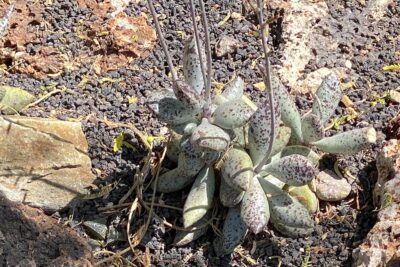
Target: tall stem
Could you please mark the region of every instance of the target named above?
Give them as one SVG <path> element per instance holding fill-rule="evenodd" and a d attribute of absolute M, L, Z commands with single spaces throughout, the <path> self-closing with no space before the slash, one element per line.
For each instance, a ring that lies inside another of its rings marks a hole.
<path fill-rule="evenodd" d="M 275 106 L 274 95 L 271 79 L 271 71 L 270 64 L 269 55 L 267 51 L 267 38 L 265 34 L 265 27 L 263 9 L 264 5 L 262 0 L 257 0 L 259 22 L 260 26 L 259 27 L 260 35 L 262 39 L 262 44 L 263 50 L 265 57 L 265 71 L 261 71 L 262 73 L 263 80 L 268 90 L 268 100 L 270 103 L 271 124 L 270 141 L 265 156 L 261 162 L 256 169 L 257 173 L 263 165 L 265 165 L 270 156 L 272 149 L 274 141 L 275 133 L 275 114 L 274 110 Z"/>
<path fill-rule="evenodd" d="M 207 78 L 205 86 L 205 97 L 206 101 L 204 109 L 204 112 L 207 118 L 210 116 L 211 94 L 211 74 L 212 70 L 211 61 L 211 49 L 210 45 L 209 28 L 205 10 L 205 8 L 203 0 L 199 0 L 200 11 L 204 30 L 205 34 L 205 47 L 207 59 Z"/>
<path fill-rule="evenodd" d="M 173 82 L 176 86 L 177 85 L 178 77 L 172 62 L 171 56 L 170 56 L 168 48 L 162 33 L 161 29 L 157 16 L 152 0 L 147 0 L 151 14 L 153 18 L 157 34 L 164 51 L 167 61 L 169 67 L 172 75 Z"/>
<path fill-rule="evenodd" d="M 206 60 L 207 59 L 203 59 L 202 54 L 200 40 L 198 29 L 196 21 L 196 13 L 195 9 L 194 2 L 193 0 L 190 0 L 190 10 L 192 21 L 194 31 L 194 35 L 197 48 L 198 56 L 199 56 L 200 66 L 203 78 L 204 84 L 204 86 L 206 86 L 207 80 L 206 71 L 204 67 L 204 60 Z"/>

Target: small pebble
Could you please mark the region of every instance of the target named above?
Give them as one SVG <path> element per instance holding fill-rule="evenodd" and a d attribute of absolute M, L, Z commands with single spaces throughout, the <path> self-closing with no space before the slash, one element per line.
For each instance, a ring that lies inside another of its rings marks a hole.
<path fill-rule="evenodd" d="M 322 200 L 329 201 L 337 201 L 345 199 L 349 195 L 351 191 L 351 185 L 344 179 L 339 178 L 334 172 L 327 170 L 321 172 L 317 175 L 316 182 L 316 193 L 318 198 Z"/>

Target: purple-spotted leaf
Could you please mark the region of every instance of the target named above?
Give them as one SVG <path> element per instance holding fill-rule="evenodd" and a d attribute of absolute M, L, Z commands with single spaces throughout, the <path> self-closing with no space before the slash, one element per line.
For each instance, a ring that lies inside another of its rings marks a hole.
<path fill-rule="evenodd" d="M 183 175 L 181 171 L 177 168 L 174 169 L 169 171 L 159 176 L 156 191 L 162 193 L 168 193 L 175 192 L 181 190 L 192 183 L 195 180 L 196 176 L 194 175 L 191 176 Z M 155 188 L 155 184 L 153 183 L 151 188 Z"/>
<path fill-rule="evenodd" d="M 274 176 L 281 180 L 287 184 L 295 186 L 299 186 L 304 185 L 313 179 L 316 175 L 316 171 L 313 165 L 306 157 L 299 155 L 292 155 L 283 157 L 264 166 L 262 170 L 269 173 Z"/>
<path fill-rule="evenodd" d="M 290 155 L 294 154 L 298 154 L 303 156 L 307 158 L 312 163 L 314 167 L 317 167 L 321 158 L 320 156 L 308 147 L 304 146 L 297 145 L 293 146 L 288 146 L 283 149 L 281 153 L 281 157 L 289 156 Z"/>
<path fill-rule="evenodd" d="M 197 147 L 190 142 L 189 138 L 182 140 L 180 147 L 181 152 L 179 156 L 178 163 L 178 168 L 183 175 L 188 176 L 193 176 L 197 174 L 202 168 L 205 164 L 203 159 L 202 158 L 203 152 Z"/>
<path fill-rule="evenodd" d="M 249 189 L 245 193 L 241 203 L 241 216 L 249 230 L 256 234 L 260 233 L 268 223 L 270 216 L 268 202 L 265 194 L 262 188 L 258 179 L 254 178 L 251 182 Z"/>
<path fill-rule="evenodd" d="M 274 88 L 274 92 L 280 104 L 281 108 L 281 118 L 285 125 L 292 129 L 292 134 L 296 136 L 300 141 L 302 140 L 301 121 L 300 114 L 292 98 L 289 94 L 287 90 L 277 77 L 272 77 L 272 87 Z"/>
<path fill-rule="evenodd" d="M 236 246 L 241 244 L 247 232 L 247 228 L 245 224 L 242 219 L 240 211 L 238 207 L 234 207 L 229 209 L 228 213 L 225 220 L 222 232 L 222 236 L 215 239 L 213 243 L 214 249 L 217 255 L 220 256 L 228 254 L 233 252 Z"/>
<path fill-rule="evenodd" d="M 215 187 L 215 179 L 214 172 L 212 167 L 204 167 L 197 176 L 194 182 L 187 198 L 184 205 L 183 214 L 183 219 L 184 227 L 187 228 L 193 225 L 199 221 L 207 212 L 211 208 Z"/>
<path fill-rule="evenodd" d="M 314 145 L 321 150 L 328 153 L 350 155 L 358 152 L 369 147 L 372 144 L 376 143 L 376 133 L 375 129 L 371 127 L 366 127 L 368 128 L 357 129 L 345 132 L 329 137 L 324 138 L 311 144 Z"/>
<path fill-rule="evenodd" d="M 156 114 L 159 119 L 164 122 L 171 125 L 178 125 L 187 122 L 191 121 L 199 115 L 202 109 L 195 109 L 186 107 L 183 103 L 176 99 L 167 97 L 160 100 L 158 105 L 158 109 Z"/>
<path fill-rule="evenodd" d="M 277 136 L 276 137 L 274 141 L 270 157 L 271 157 L 277 154 L 285 148 L 288 143 L 290 139 L 291 133 L 291 128 L 287 127 L 282 125 L 282 126 L 279 127 Z"/>
<path fill-rule="evenodd" d="M 230 186 L 226 183 L 225 179 L 221 179 L 220 189 L 219 193 L 219 197 L 222 205 L 226 207 L 233 207 L 240 203 L 244 195 L 245 191 L 240 191 Z"/>
<path fill-rule="evenodd" d="M 192 35 L 186 42 L 183 57 L 183 71 L 185 79 L 187 84 L 192 88 L 200 95 L 204 87 L 204 80 L 202 74 L 200 61 L 197 47 L 195 38 Z M 201 42 L 200 44 L 201 52 L 201 56 L 203 60 L 204 69 L 206 69 L 206 57 L 204 48 Z"/>
<path fill-rule="evenodd" d="M 242 191 L 246 191 L 249 187 L 250 181 L 253 177 L 253 165 L 250 157 L 245 150 L 238 148 L 232 148 L 225 154 L 225 159 L 223 165 L 221 169 L 221 174 L 223 178 L 227 183 L 229 185 L 237 190 Z"/>
<path fill-rule="evenodd" d="M 183 246 L 197 239 L 206 233 L 209 227 L 209 224 L 207 224 L 208 220 L 210 220 L 212 213 L 208 211 L 205 216 L 192 226 L 195 227 L 195 230 L 188 231 L 180 230 L 177 231 L 174 241 L 174 245 L 179 246 Z"/>
<path fill-rule="evenodd" d="M 274 125 L 272 125 L 271 102 L 270 100 L 265 101 L 257 110 L 250 120 L 249 133 L 249 142 L 248 146 L 249 150 L 253 163 L 257 167 L 263 160 L 266 156 L 267 151 L 270 143 L 274 141 L 276 137 L 279 132 L 279 126 L 281 114 L 280 105 L 278 101 L 274 98 Z M 274 131 L 273 141 L 271 139 L 271 132 Z"/>
<path fill-rule="evenodd" d="M 314 224 L 307 209 L 294 198 L 284 191 L 266 180 L 260 180 L 263 189 L 267 196 L 271 218 L 271 222 L 275 228 L 283 234 L 291 237 L 295 237 L 307 235 L 313 232 Z"/>
<path fill-rule="evenodd" d="M 170 135 L 170 139 L 167 145 L 167 153 L 166 155 L 172 162 L 177 163 L 179 158 L 180 148 L 180 142 L 182 137 L 183 136 L 173 131 L 171 131 Z"/>
<path fill-rule="evenodd" d="M 228 101 L 233 100 L 240 99 L 243 94 L 245 85 L 243 79 L 239 77 L 236 77 L 226 85 L 224 90 L 221 95 Z"/>
<path fill-rule="evenodd" d="M 338 105 L 342 95 L 342 92 L 340 88 L 340 83 L 339 79 L 336 74 L 332 73 L 325 77 L 325 78 L 322 82 L 316 93 L 312 109 L 312 113 L 319 117 L 322 125 L 332 116 L 334 112 Z"/>
<path fill-rule="evenodd" d="M 318 116 L 314 114 L 310 113 L 308 114 L 302 118 L 302 127 L 303 141 L 308 144 L 314 142 L 323 138 L 324 132 L 324 128 L 322 123 Z"/>
<path fill-rule="evenodd" d="M 199 146 L 199 147 L 220 152 L 226 150 L 230 142 L 229 134 L 219 127 L 214 125 L 210 124 L 206 118 L 203 119 L 200 125 L 196 127 L 191 136 L 191 142 Z"/>
<path fill-rule="evenodd" d="M 252 115 L 253 115 L 257 108 L 248 98 L 242 96 L 240 99 L 232 100 L 225 103 L 217 107 L 214 113 L 213 112 L 211 123 L 212 123 L 222 128 L 227 129 L 232 129 L 241 127 L 245 125 L 250 119 Z"/>
<path fill-rule="evenodd" d="M 189 85 L 182 81 L 177 81 L 173 86 L 174 93 L 177 99 L 185 105 L 185 106 L 193 109 L 197 109 L 201 108 L 203 104 L 203 100 L 200 94 Z"/>
<path fill-rule="evenodd" d="M 170 128 L 175 132 L 181 135 L 187 136 L 192 134 L 194 130 L 197 126 L 197 123 L 194 119 L 187 122 L 181 124 L 175 125 L 170 125 Z"/>

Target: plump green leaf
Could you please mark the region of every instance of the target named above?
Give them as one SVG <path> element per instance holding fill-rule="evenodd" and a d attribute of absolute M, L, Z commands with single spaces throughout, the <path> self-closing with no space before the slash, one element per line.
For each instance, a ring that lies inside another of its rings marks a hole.
<path fill-rule="evenodd" d="M 291 128 L 281 125 L 278 130 L 278 133 L 276 137 L 275 138 L 272 149 L 270 157 L 271 157 L 277 154 L 283 150 L 281 149 L 284 149 L 288 143 L 290 139 L 291 133 Z"/>
<path fill-rule="evenodd" d="M 314 213 L 318 211 L 319 202 L 314 192 L 313 193 L 308 185 L 304 185 L 299 187 L 293 186 L 289 186 L 285 189 L 291 196 L 295 198 L 304 206 L 305 206 L 310 213 Z"/>
<path fill-rule="evenodd" d="M 266 155 L 269 145 L 274 142 L 275 139 L 279 132 L 279 128 L 281 113 L 279 101 L 278 102 L 275 98 L 272 102 L 268 99 L 260 106 L 250 120 L 249 133 L 249 142 L 248 146 L 253 165 L 257 168 L 267 155 Z M 273 120 L 271 110 L 271 104 L 274 108 L 274 124 L 272 125 Z M 271 132 L 274 131 L 274 135 L 271 141 Z M 273 102 L 274 104 L 270 103 Z"/>
<path fill-rule="evenodd" d="M 225 255 L 233 252 L 236 246 L 241 244 L 247 232 L 247 228 L 241 217 L 240 209 L 237 207 L 233 208 L 230 208 L 226 217 L 223 228 L 222 233 L 222 237 L 218 237 L 214 240 L 213 244 L 215 252 L 219 256 Z"/>
<path fill-rule="evenodd" d="M 222 205 L 226 207 L 233 207 L 240 203 L 243 198 L 245 191 L 240 191 L 230 186 L 226 183 L 225 179 L 221 179 L 220 189 L 219 193 L 219 197 Z"/>
<path fill-rule="evenodd" d="M 177 81 L 173 86 L 174 93 L 177 99 L 187 107 L 193 109 L 198 109 L 202 107 L 203 103 L 203 99 L 201 95 L 189 85 L 182 81 Z"/>
<path fill-rule="evenodd" d="M 168 193 L 175 192 L 181 190 L 189 185 L 195 180 L 196 176 L 194 175 L 191 176 L 183 175 L 181 171 L 177 168 L 175 168 L 159 176 L 158 180 L 158 184 L 156 190 L 161 193 Z M 153 183 L 151 188 L 155 188 L 155 184 Z"/>
<path fill-rule="evenodd" d="M 170 125 L 170 128 L 175 132 L 181 135 L 185 135 L 186 136 L 191 135 L 196 127 L 197 127 L 198 123 L 195 119 L 197 118 L 194 118 L 194 119 L 184 123 L 176 125 Z"/>
<path fill-rule="evenodd" d="M 254 104 L 246 97 L 242 96 L 240 99 L 232 100 L 227 102 L 222 105 L 218 106 L 214 113 L 213 112 L 211 123 L 212 123 L 222 128 L 227 129 L 232 129 L 241 127 L 245 125 L 249 120 L 256 110 L 257 109 Z"/>
<path fill-rule="evenodd" d="M 15 114 L 20 111 L 29 104 L 33 102 L 35 97 L 28 92 L 22 89 L 17 87 L 5 86 L 0 86 L 0 111 L 1 113 L 10 115 L 11 114 Z"/>
<path fill-rule="evenodd" d="M 271 174 L 281 180 L 287 184 L 295 186 L 300 186 L 305 184 L 312 180 L 316 175 L 316 171 L 313 165 L 306 157 L 299 155 L 292 155 L 283 157 L 264 166 L 262 170 Z"/>
<path fill-rule="evenodd" d="M 324 133 L 324 129 L 323 125 L 318 116 L 311 113 L 308 114 L 302 118 L 302 127 L 303 141 L 308 144 L 314 142 L 323 138 Z"/>
<path fill-rule="evenodd" d="M 311 144 L 314 145 L 321 150 L 328 153 L 350 155 L 358 152 L 369 147 L 372 144 L 376 143 L 376 133 L 375 129 L 371 127 L 366 127 L 368 128 L 357 129 L 345 132 L 329 137 L 324 138 Z"/>
<path fill-rule="evenodd" d="M 321 158 L 319 155 L 309 148 L 305 146 L 296 145 L 294 146 L 288 146 L 283 149 L 281 153 L 281 157 L 290 156 L 288 155 L 298 154 L 303 156 L 307 158 L 312 163 L 314 167 L 317 167 L 319 165 L 319 161 Z"/>
<path fill-rule="evenodd" d="M 270 217 L 268 203 L 266 196 L 262 188 L 258 179 L 252 179 L 249 189 L 245 193 L 241 203 L 241 214 L 242 218 L 246 225 L 253 233 L 257 234 L 262 231 L 267 224 Z"/>
<path fill-rule="evenodd" d="M 167 145 L 167 153 L 166 155 L 172 162 L 177 163 L 179 158 L 180 148 L 180 144 L 182 137 L 183 136 L 173 131 L 170 131 L 171 133 L 170 139 Z"/>
<path fill-rule="evenodd" d="M 340 101 L 342 94 L 340 87 L 340 83 L 339 79 L 336 74 L 332 73 L 325 78 L 318 89 L 316 93 L 316 97 L 313 102 L 312 113 L 319 117 L 322 125 L 332 116 Z"/>
<path fill-rule="evenodd" d="M 193 176 L 197 174 L 202 168 L 205 164 L 203 158 L 202 160 L 203 152 L 202 150 L 201 150 L 196 146 L 191 143 L 189 138 L 185 138 L 181 143 L 180 148 L 181 152 L 179 156 L 178 163 L 178 168 L 183 175 L 188 176 Z"/>
<path fill-rule="evenodd" d="M 192 35 L 186 42 L 183 57 L 183 71 L 185 79 L 187 84 L 192 88 L 200 95 L 204 87 L 204 79 L 202 75 L 200 61 L 197 47 L 195 38 Z M 202 43 L 200 43 L 201 56 L 203 60 L 204 69 L 206 69 L 206 60 L 205 51 Z"/>
<path fill-rule="evenodd" d="M 296 136 L 302 142 L 301 119 L 300 114 L 292 98 L 289 94 L 287 90 L 280 81 L 277 77 L 272 77 L 272 85 L 275 90 L 275 94 L 281 106 L 281 118 L 285 125 L 292 129 L 292 134 Z"/>
<path fill-rule="evenodd" d="M 174 241 L 174 245 L 179 246 L 183 246 L 197 239 L 206 233 L 209 227 L 209 224 L 205 225 L 210 219 L 212 214 L 211 212 L 207 212 L 203 217 L 203 218 L 193 225 L 193 227 L 201 227 L 199 228 L 194 230 L 188 231 L 178 230 L 175 237 Z"/>
<path fill-rule="evenodd" d="M 207 212 L 211 208 L 215 187 L 215 179 L 214 172 L 212 167 L 204 167 L 197 176 L 196 180 L 193 184 L 189 194 L 185 202 L 183 213 L 183 219 L 184 227 L 187 228 L 193 225 L 199 221 Z"/>
<path fill-rule="evenodd" d="M 158 113 L 156 113 L 157 117 L 162 121 L 171 125 L 177 125 L 182 124 L 186 122 L 193 121 L 200 113 L 201 109 L 194 109 L 186 107 L 183 103 L 178 100 L 174 98 L 165 97 L 159 101 L 158 108 Z"/>
<path fill-rule="evenodd" d="M 218 151 L 223 151 L 227 149 L 229 145 L 230 141 L 229 134 L 219 127 L 209 123 L 207 118 L 203 118 L 203 119 L 200 125 L 196 127 L 191 136 L 191 142 L 197 145 L 202 148 Z"/>
<path fill-rule="evenodd" d="M 265 180 L 259 181 L 262 182 L 262 187 L 267 196 L 269 204 L 270 212 L 270 218 L 271 222 L 276 229 L 287 236 L 294 237 L 302 236 L 310 234 L 313 230 L 314 224 L 307 209 L 294 198 L 292 197 L 286 192 Z"/>
<path fill-rule="evenodd" d="M 246 191 L 249 187 L 250 183 L 250 179 L 252 179 L 253 175 L 253 165 L 250 157 L 245 150 L 238 148 L 232 148 L 225 154 L 225 159 L 223 165 L 221 169 L 221 174 L 227 183 L 229 185 L 237 190 L 242 191 Z"/>
<path fill-rule="evenodd" d="M 245 85 L 243 79 L 239 77 L 236 77 L 226 85 L 224 90 L 221 95 L 226 99 L 229 101 L 239 99 L 243 94 Z"/>

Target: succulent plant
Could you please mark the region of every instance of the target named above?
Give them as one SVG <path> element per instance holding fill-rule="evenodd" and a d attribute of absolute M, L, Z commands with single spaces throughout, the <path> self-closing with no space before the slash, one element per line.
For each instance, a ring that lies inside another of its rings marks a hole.
<path fill-rule="evenodd" d="M 256 234 L 266 229 L 269 221 L 279 231 L 285 235 L 295 237 L 310 234 L 313 230 L 314 223 L 310 215 L 318 204 L 315 195 L 307 185 L 316 177 L 319 155 L 303 144 L 311 145 L 334 152 L 343 147 L 357 151 L 371 141 L 367 134 L 372 130 L 360 130 L 348 135 L 354 141 L 322 138 L 323 124 L 334 110 L 333 104 L 328 100 L 333 93 L 337 100 L 337 88 L 325 83 L 317 95 L 319 99 L 318 104 L 309 115 L 302 118 L 286 90 L 276 78 L 271 78 L 269 62 L 266 44 L 262 9 L 259 9 L 260 30 L 265 54 L 265 66 L 260 66 L 260 71 L 268 92 L 261 105 L 257 105 L 244 94 L 245 84 L 241 77 L 236 77 L 226 85 L 222 93 L 211 98 L 211 57 L 206 16 L 203 1 L 199 0 L 200 13 L 205 31 L 205 47 L 200 40 L 195 19 L 194 2 L 190 0 L 190 8 L 194 31 L 194 35 L 186 42 L 183 57 L 183 80 L 179 79 L 172 64 L 165 41 L 162 34 L 152 2 L 148 0 L 150 10 L 172 74 L 173 89 L 153 94 L 149 102 L 149 107 L 159 119 L 167 124 L 171 131 L 171 140 L 168 145 L 167 157 L 176 163 L 176 167 L 160 175 L 158 183 L 152 185 L 158 192 L 167 193 L 178 191 L 192 185 L 183 208 L 183 225 L 188 231 L 178 231 L 175 241 L 175 245 L 184 245 L 205 234 L 205 228 L 197 226 L 206 224 L 215 205 L 225 206 L 228 210 L 223 225 L 222 234 L 214 240 L 214 248 L 218 255 L 230 253 L 243 239 L 249 230 Z M 287 146 L 290 139 L 299 141 L 301 145 Z M 340 147 L 333 148 L 333 142 Z"/>

